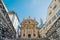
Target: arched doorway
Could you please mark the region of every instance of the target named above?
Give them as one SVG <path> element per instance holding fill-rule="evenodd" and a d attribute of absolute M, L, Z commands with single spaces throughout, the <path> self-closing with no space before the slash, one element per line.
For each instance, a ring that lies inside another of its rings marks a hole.
<path fill-rule="evenodd" d="M 28 34 L 28 38 L 31 38 L 31 34 Z"/>

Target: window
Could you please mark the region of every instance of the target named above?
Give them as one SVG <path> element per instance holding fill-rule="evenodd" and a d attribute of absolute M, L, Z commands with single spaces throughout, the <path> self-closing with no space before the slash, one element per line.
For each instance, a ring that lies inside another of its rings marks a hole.
<path fill-rule="evenodd" d="M 42 36 L 38 35 L 39 38 L 42 38 L 40 37 Z"/>
<path fill-rule="evenodd" d="M 58 0 L 59 1 L 60 3 L 60 0 Z"/>
<path fill-rule="evenodd" d="M 31 34 L 28 34 L 28 38 L 31 38 Z"/>
<path fill-rule="evenodd" d="M 54 5 L 53 8 L 53 10 L 55 10 L 57 6 L 58 5 Z"/>
<path fill-rule="evenodd" d="M 48 23 L 45 25 L 48 26 Z"/>
<path fill-rule="evenodd" d="M 53 16 L 52 19 L 53 22 L 56 18 L 56 16 Z"/>
<path fill-rule="evenodd" d="M 55 1 L 56 1 L 57 0 L 55 0 Z"/>
<path fill-rule="evenodd" d="M 52 6 L 49 7 L 52 8 Z"/>
<path fill-rule="evenodd" d="M 22 35 L 25 36 L 25 34 Z"/>
<path fill-rule="evenodd" d="M 48 14 L 51 15 L 53 13 L 51 12 Z"/>
<path fill-rule="evenodd" d="M 50 19 L 49 24 L 51 24 L 51 20 Z"/>
<path fill-rule="evenodd" d="M 37 35 L 33 34 L 35 38 L 35 36 Z"/>
<path fill-rule="evenodd" d="M 57 13 L 57 16 L 60 16 L 60 9 Z"/>

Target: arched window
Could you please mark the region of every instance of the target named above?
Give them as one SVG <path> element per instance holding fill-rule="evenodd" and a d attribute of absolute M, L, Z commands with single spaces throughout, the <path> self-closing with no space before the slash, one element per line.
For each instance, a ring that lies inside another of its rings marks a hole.
<path fill-rule="evenodd" d="M 28 34 L 28 38 L 31 38 L 31 34 Z"/>
<path fill-rule="evenodd" d="M 33 34 L 34 38 L 36 35 L 37 34 Z"/>

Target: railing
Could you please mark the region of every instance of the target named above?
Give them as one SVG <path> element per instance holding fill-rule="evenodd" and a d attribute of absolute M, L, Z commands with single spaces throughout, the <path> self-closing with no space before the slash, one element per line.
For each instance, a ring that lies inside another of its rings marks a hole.
<path fill-rule="evenodd" d="M 1 9 L 0 11 L 0 16 L 1 14 L 0 18 L 2 18 L 3 27 L 7 26 L 5 27 L 9 29 L 7 29 L 8 31 L 8 33 L 6 32 L 7 33 L 6 36 L 12 35 L 11 36 L 11 37 L 14 36 L 15 38 L 15 34 L 16 34 L 12 24 L 6 12 L 6 16 L 5 17 L 4 13 L 2 13 Z M 9 35 L 7 34 L 9 33 Z M 8 21 L 8 19 L 9 19 L 9 20 Z M 8 22 L 9 22 L 9 23 L 8 24 Z"/>
<path fill-rule="evenodd" d="M 60 18 L 59 18 L 50 29 L 46 34 L 47 37 L 51 36 L 60 26 Z"/>
<path fill-rule="evenodd" d="M 57 33 L 58 28 L 60 28 L 60 16 L 54 23 L 51 27 L 46 34 L 46 38 L 47 37 L 51 40 L 57 39 L 55 40 L 60 40 L 59 38 L 60 38 L 58 33 L 57 35 L 58 31 Z"/>

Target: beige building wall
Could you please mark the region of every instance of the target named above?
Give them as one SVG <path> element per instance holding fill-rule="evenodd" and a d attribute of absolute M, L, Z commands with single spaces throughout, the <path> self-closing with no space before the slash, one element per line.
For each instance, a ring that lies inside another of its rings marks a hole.
<path fill-rule="evenodd" d="M 53 16 L 56 15 L 56 14 L 60 7 L 60 2 L 58 0 L 54 1 L 56 0 L 53 0 L 51 4 L 49 5 L 48 10 L 47 20 L 48 22 L 51 18 L 52 19 Z M 54 10 L 53 8 L 56 4 L 56 8 Z M 51 11 L 51 15 L 50 13 Z M 48 19 L 49 19 L 49 20 L 48 21 Z"/>
<path fill-rule="evenodd" d="M 46 22 L 44 26 L 40 31 L 40 35 L 43 37 L 46 37 L 46 34 L 50 28 L 51 28 L 54 23 L 58 18 L 60 16 L 57 16 L 57 14 L 60 9 L 60 4 L 59 0 L 52 0 L 52 1 L 48 8 L 48 13 Z M 55 15 L 56 18 L 54 18 Z M 55 9 L 54 7 L 55 5 Z M 54 19 L 54 20 L 53 21 L 53 19 Z"/>

